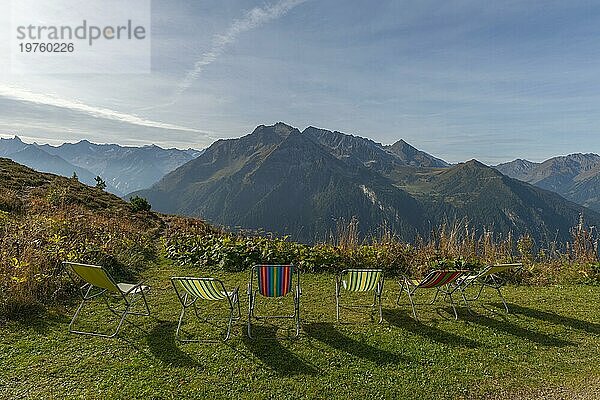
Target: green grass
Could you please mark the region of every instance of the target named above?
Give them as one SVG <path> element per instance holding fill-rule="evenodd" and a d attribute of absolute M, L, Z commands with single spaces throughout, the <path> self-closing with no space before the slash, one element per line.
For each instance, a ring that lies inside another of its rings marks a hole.
<path fill-rule="evenodd" d="M 117 339 L 105 339 L 68 334 L 68 322 L 77 304 L 3 324 L 0 330 L 0 398 L 243 398 L 500 398 L 549 396 L 562 393 L 592 397 L 598 389 L 600 373 L 600 313 L 598 309 L 599 287 L 578 286 L 550 287 L 507 287 L 505 293 L 514 314 L 502 314 L 497 298 L 490 295 L 487 309 L 477 306 L 473 317 L 460 308 L 460 321 L 444 318 L 449 310 L 432 307 L 420 307 L 421 322 L 412 321 L 408 305 L 396 306 L 394 302 L 398 287 L 395 281 L 387 281 L 384 293 L 384 323 L 372 323 L 369 313 L 343 312 L 349 324 L 336 324 L 332 275 L 307 274 L 302 277 L 303 332 L 299 340 L 249 340 L 245 334 L 247 301 L 242 295 L 242 322 L 234 327 L 234 335 L 229 342 L 181 344 L 173 339 L 180 308 L 168 278 L 174 275 L 202 275 L 202 271 L 180 268 L 165 262 L 147 271 L 147 282 L 152 285 L 149 301 L 153 317 L 129 317 L 136 325 L 127 323 Z M 102 327 L 106 314 L 99 302 L 83 315 L 85 327 Z M 249 273 L 221 274 L 227 283 L 239 285 L 244 294 Z M 224 326 L 188 324 L 185 329 L 218 336 Z M 257 325 L 256 336 L 274 333 L 272 327 Z M 278 333 L 284 335 L 286 323 L 281 321 Z"/>

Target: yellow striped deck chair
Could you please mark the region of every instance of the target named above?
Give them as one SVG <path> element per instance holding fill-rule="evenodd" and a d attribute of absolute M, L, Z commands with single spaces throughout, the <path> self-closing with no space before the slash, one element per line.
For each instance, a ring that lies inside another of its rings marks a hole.
<path fill-rule="evenodd" d="M 509 313 L 509 309 L 501 290 L 505 283 L 505 279 L 503 279 L 501 274 L 508 272 L 508 271 L 522 268 L 522 263 L 510 263 L 508 264 L 497 264 L 485 267 L 479 271 L 476 271 L 457 280 L 457 283 L 463 295 L 463 299 L 470 312 L 469 302 L 477 301 L 482 293 L 483 289 L 487 287 L 496 290 L 504 305 L 506 312 Z M 479 290 L 476 296 L 470 299 L 466 295 L 466 290 L 471 287 L 476 287 L 479 286 Z"/>
<path fill-rule="evenodd" d="M 197 305 L 197 300 L 216 301 L 227 301 L 230 310 L 227 326 L 227 330 L 224 339 L 225 341 L 229 339 L 233 322 L 240 319 L 241 313 L 239 301 L 239 287 L 235 287 L 233 291 L 227 291 L 224 284 L 221 280 L 214 278 L 172 277 L 171 280 L 173 287 L 182 306 L 175 336 L 180 342 L 209 342 L 213 340 L 209 339 L 180 339 L 180 333 L 181 327 L 184 320 L 187 309 L 191 307 L 193 308 L 197 318 L 202 321 Z"/>
<path fill-rule="evenodd" d="M 382 312 L 381 297 L 384 283 L 383 270 L 379 269 L 346 269 L 336 276 L 336 285 L 335 289 L 336 299 L 336 318 L 339 323 L 340 317 L 340 307 L 355 308 L 369 307 L 373 308 L 378 304 L 379 312 L 379 323 L 383 321 Z M 341 305 L 341 299 L 342 289 L 352 292 L 373 292 L 373 303 L 369 305 Z"/>
<path fill-rule="evenodd" d="M 127 315 L 132 315 L 149 316 L 150 314 L 145 294 L 151 287 L 141 284 L 117 283 L 102 266 L 70 262 L 62 262 L 67 274 L 74 283 L 79 286 L 79 290 L 82 300 L 69 325 L 69 332 L 79 334 L 111 338 L 117 335 Z M 83 331 L 74 329 L 75 322 L 79 314 L 85 303 L 97 298 L 104 298 L 106 305 L 110 311 L 120 319 L 114 332 L 110 334 L 106 333 Z M 114 308 L 109 301 L 109 297 L 115 298 L 121 300 L 125 305 L 125 309 L 121 310 Z M 145 312 L 135 312 L 131 311 L 134 304 L 140 298 L 144 301 Z"/>

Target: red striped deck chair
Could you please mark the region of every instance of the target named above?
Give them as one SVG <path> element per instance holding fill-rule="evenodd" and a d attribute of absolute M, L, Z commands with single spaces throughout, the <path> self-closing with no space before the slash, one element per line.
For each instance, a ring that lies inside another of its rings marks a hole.
<path fill-rule="evenodd" d="M 400 298 L 403 292 L 407 292 L 412 308 L 414 319 L 418 320 L 415 307 L 415 303 L 413 299 L 415 292 L 419 289 L 435 289 L 436 291 L 434 298 L 429 304 L 434 304 L 440 293 L 444 294 L 444 299 L 449 298 L 453 310 L 455 319 L 458 319 L 458 316 L 452 295 L 459 287 L 450 285 L 469 271 L 465 270 L 435 270 L 428 273 L 422 280 L 412 279 L 404 276 L 400 282 L 400 292 L 397 299 L 397 304 L 400 304 Z"/>
<path fill-rule="evenodd" d="M 301 294 L 299 269 L 292 265 L 257 265 L 252 268 L 248 288 L 249 305 L 248 326 L 248 336 L 252 338 L 252 319 L 281 318 L 286 318 L 294 320 L 296 327 L 296 338 L 300 332 L 300 298 Z M 255 310 L 257 295 L 269 299 L 279 299 L 287 296 L 293 294 L 293 305 L 294 309 L 293 314 L 287 315 L 256 315 Z M 294 285 L 294 274 L 296 277 L 296 281 Z"/>
<path fill-rule="evenodd" d="M 379 269 L 346 269 L 336 276 L 336 316 L 338 323 L 340 319 L 340 307 L 352 308 L 369 307 L 374 308 L 378 303 L 379 313 L 379 324 L 383 319 L 382 314 L 381 297 L 384 283 L 383 270 Z M 352 292 L 373 292 L 373 303 L 369 305 L 341 305 L 341 297 L 342 289 Z"/>
<path fill-rule="evenodd" d="M 150 312 L 146 298 L 146 293 L 150 290 L 149 286 L 145 285 L 140 282 L 136 284 L 124 283 L 117 283 L 104 267 L 95 265 L 70 262 L 62 262 L 67 274 L 76 286 L 83 285 L 79 287 L 79 291 L 82 301 L 76 311 L 69 325 L 69 332 L 79 334 L 110 338 L 115 337 L 119 332 L 128 315 L 149 316 Z M 119 320 L 118 324 L 114 332 L 110 334 L 106 333 L 76 330 L 74 326 L 77 318 L 84 305 L 88 302 L 97 298 L 103 298 L 110 312 L 117 316 Z M 141 298 L 143 301 L 145 311 L 133 312 L 134 304 Z M 110 298 L 120 301 L 124 305 L 125 309 L 119 309 L 112 306 L 110 302 Z"/>
<path fill-rule="evenodd" d="M 505 281 L 500 274 L 504 273 L 510 270 L 523 268 L 521 263 L 512 263 L 510 264 L 498 264 L 485 267 L 479 271 L 475 271 L 470 274 L 460 277 L 456 282 L 460 289 L 467 308 L 470 310 L 469 302 L 477 301 L 482 293 L 483 289 L 487 287 L 496 290 L 504 305 L 506 312 L 509 313 L 509 309 L 501 290 L 505 283 Z M 465 292 L 469 287 L 479 287 L 478 293 L 473 299 L 468 299 Z"/>
<path fill-rule="evenodd" d="M 202 321 L 197 305 L 198 300 L 215 301 L 227 301 L 230 311 L 228 320 L 227 329 L 224 339 L 225 341 L 229 339 L 233 322 L 240 319 L 241 315 L 239 300 L 239 287 L 235 287 L 233 291 L 227 291 L 224 284 L 220 279 L 213 278 L 175 277 L 171 277 L 171 281 L 182 307 L 176 332 L 175 337 L 182 342 L 210 342 L 210 339 L 179 339 L 180 330 L 187 309 L 192 307 L 198 319 Z"/>

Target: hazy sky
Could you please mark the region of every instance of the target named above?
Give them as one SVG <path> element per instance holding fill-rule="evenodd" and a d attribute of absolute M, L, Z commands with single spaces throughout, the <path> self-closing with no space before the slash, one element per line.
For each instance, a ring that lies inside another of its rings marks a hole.
<path fill-rule="evenodd" d="M 538 161 L 552 156 L 576 152 L 600 152 L 600 1 L 478 1 L 224 0 L 155 0 L 152 4 L 152 73 L 136 75 L 14 75 L 0 62 L 0 134 L 5 137 L 17 134 L 30 141 L 54 143 L 84 139 L 103 142 L 203 148 L 218 138 L 238 137 L 252 131 L 256 125 L 282 121 L 302 129 L 310 125 L 368 137 L 386 144 L 402 139 L 451 163 L 474 158 L 491 164 L 520 157 Z M 9 14 L 0 10 L 1 30 L 10 26 Z M 0 42 L 1 54 L 8 54 L 8 41 Z"/>

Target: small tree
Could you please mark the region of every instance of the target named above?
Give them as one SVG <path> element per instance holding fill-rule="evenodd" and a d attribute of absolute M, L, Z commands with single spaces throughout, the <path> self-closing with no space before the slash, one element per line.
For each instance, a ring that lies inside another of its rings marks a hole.
<path fill-rule="evenodd" d="M 106 188 L 106 184 L 104 180 L 99 176 L 98 175 L 95 179 L 96 183 L 96 188 L 98 188 L 101 190 L 105 190 Z"/>
<path fill-rule="evenodd" d="M 146 199 L 138 196 L 134 196 L 130 198 L 130 205 L 132 209 L 134 212 L 145 211 L 150 211 L 151 209 L 151 205 Z"/>

